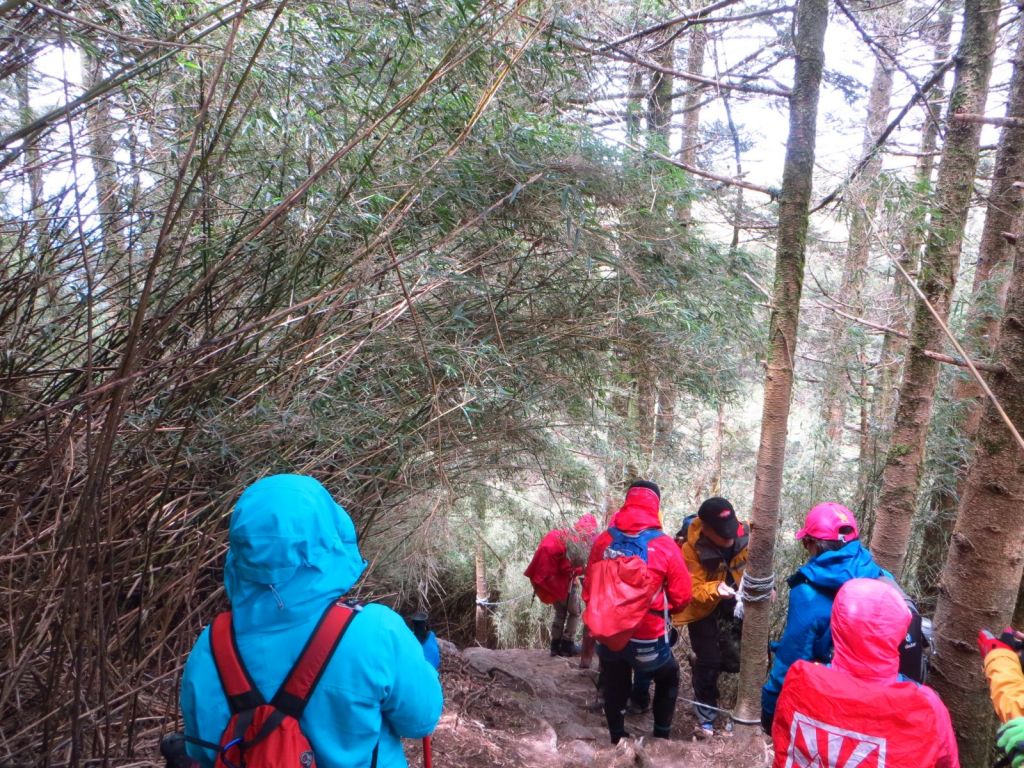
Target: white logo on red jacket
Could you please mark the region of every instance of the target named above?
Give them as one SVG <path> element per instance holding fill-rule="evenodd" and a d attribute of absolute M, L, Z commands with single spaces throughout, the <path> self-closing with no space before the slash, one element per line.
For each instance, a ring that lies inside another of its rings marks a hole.
<path fill-rule="evenodd" d="M 790 739 L 785 768 L 885 768 L 886 748 L 886 739 L 857 732 L 811 718 L 795 711 L 790 730 Z"/>

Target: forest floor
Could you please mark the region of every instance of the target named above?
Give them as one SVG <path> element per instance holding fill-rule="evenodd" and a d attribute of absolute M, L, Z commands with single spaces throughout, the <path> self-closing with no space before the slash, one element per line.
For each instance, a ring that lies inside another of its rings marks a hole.
<path fill-rule="evenodd" d="M 490 650 L 476 647 L 453 653 L 450 645 L 441 669 L 446 708 L 432 739 L 433 764 L 439 768 L 498 768 L 526 766 L 541 768 L 624 768 L 631 765 L 646 768 L 766 768 L 771 762 L 770 744 L 759 734 L 746 744 L 726 732 L 700 741 L 693 735 L 696 723 L 689 704 L 679 701 L 670 740 L 651 739 L 651 713 L 627 716 L 627 730 L 634 736 L 613 747 L 609 742 L 603 711 L 598 706 L 596 659 L 592 670 L 581 670 L 577 658 L 551 657 L 547 650 L 533 649 Z M 423 766 L 422 744 L 408 741 L 406 750 L 410 766 Z M 682 662 L 680 696 L 690 697 L 689 664 Z"/>

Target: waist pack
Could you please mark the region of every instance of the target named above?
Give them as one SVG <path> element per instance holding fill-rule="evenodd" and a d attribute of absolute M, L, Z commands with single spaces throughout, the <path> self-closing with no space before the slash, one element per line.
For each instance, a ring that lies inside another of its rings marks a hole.
<path fill-rule="evenodd" d="M 231 717 L 224 730 L 219 745 L 189 739 L 217 752 L 215 768 L 315 768 L 316 760 L 310 741 L 302 731 L 299 720 L 318 682 L 350 623 L 362 608 L 358 602 L 338 600 L 327 608 L 292 668 L 271 700 L 267 702 L 255 685 L 238 652 L 230 612 L 218 614 L 211 627 L 210 640 L 215 665 L 231 711 Z M 370 767 L 377 765 L 377 751 L 375 746 Z"/>
<path fill-rule="evenodd" d="M 651 609 L 653 599 L 662 588 L 662 576 L 651 572 L 647 566 L 649 542 L 656 537 L 666 535 L 659 529 L 648 529 L 634 535 L 626 534 L 616 528 L 608 528 L 612 540 L 604 551 L 603 559 L 592 564 L 587 572 L 589 599 L 583 617 L 584 623 L 597 641 L 614 651 L 623 649 L 640 623 Z"/>

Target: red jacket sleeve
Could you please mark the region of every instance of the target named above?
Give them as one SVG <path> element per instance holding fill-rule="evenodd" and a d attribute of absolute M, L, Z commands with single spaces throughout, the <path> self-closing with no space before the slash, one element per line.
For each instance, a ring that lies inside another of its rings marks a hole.
<path fill-rule="evenodd" d="M 690 601 L 692 592 L 690 575 L 680 550 L 672 539 L 664 537 L 666 544 L 665 549 L 667 556 L 665 582 L 665 590 L 669 604 L 669 612 L 674 613 L 683 610 Z"/>
<path fill-rule="evenodd" d="M 605 530 L 595 539 L 590 552 L 582 587 L 582 598 L 584 602 L 589 602 L 589 589 L 590 579 L 588 578 L 591 567 L 595 563 L 603 558 L 604 552 L 611 540 L 610 534 Z"/>

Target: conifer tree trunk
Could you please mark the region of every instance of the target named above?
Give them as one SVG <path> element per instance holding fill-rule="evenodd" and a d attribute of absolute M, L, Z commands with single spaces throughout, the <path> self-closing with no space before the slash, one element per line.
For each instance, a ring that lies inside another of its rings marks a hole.
<path fill-rule="evenodd" d="M 642 369 L 644 378 L 638 379 L 638 408 L 640 419 L 641 449 L 646 467 L 650 467 L 656 459 L 665 455 L 669 451 L 671 433 L 674 426 L 676 388 L 668 373 L 646 365 Z M 651 76 L 647 107 L 647 147 L 667 156 L 669 150 L 671 130 L 674 78 L 670 74 L 654 71 Z M 668 69 L 674 68 L 674 37 L 670 28 L 654 37 L 652 59 L 658 65 Z"/>
<path fill-rule="evenodd" d="M 1008 284 L 1002 272 L 1010 259 L 1012 247 L 1002 233 L 1013 231 L 1022 211 L 1020 195 L 1015 193 L 1013 183 L 1024 178 L 1024 126 L 1011 123 L 1003 128 L 1000 136 L 972 288 L 972 296 L 966 324 L 965 347 L 974 358 L 989 357 L 998 341 L 999 309 L 1005 302 Z M 917 580 L 924 596 L 934 597 L 937 587 L 937 574 L 947 555 L 948 539 L 954 525 L 958 498 L 962 497 L 965 467 L 957 466 L 955 470 L 960 476 L 956 493 L 942 492 L 935 501 L 932 517 L 925 529 L 917 571 Z M 952 396 L 955 401 L 967 401 L 962 413 L 956 415 L 962 432 L 970 441 L 977 434 L 984 405 L 982 389 L 973 378 L 962 374 L 954 381 Z M 1006 116 L 1010 118 L 1024 118 L 1024 24 L 1018 27 L 1017 49 L 1009 87 Z"/>
<path fill-rule="evenodd" d="M 847 310 L 860 317 L 864 314 L 861 296 L 870 252 L 871 234 L 880 197 L 877 183 L 882 167 L 882 152 L 875 151 L 851 186 L 846 197 L 850 220 L 846 259 L 838 298 L 849 306 Z M 822 408 L 826 424 L 826 437 L 837 455 L 844 432 L 848 394 L 848 378 L 843 369 L 854 359 L 855 353 L 847 342 L 847 322 L 836 314 L 830 318 L 830 349 L 838 358 L 837 375 L 826 377 Z M 883 54 L 876 57 L 868 99 L 861 154 L 870 153 L 886 127 L 893 86 L 894 62 Z M 893 29 L 902 15 L 903 7 L 902 3 L 879 12 L 875 27 L 887 42 Z"/>
<path fill-rule="evenodd" d="M 682 140 L 679 156 L 681 162 L 692 167 L 696 166 L 697 152 L 700 141 L 699 130 L 700 110 L 702 91 L 694 84 L 689 87 L 685 97 L 683 109 L 684 110 Z M 703 25 L 696 25 L 691 30 L 687 55 L 686 71 L 692 74 L 702 75 L 707 40 L 707 34 Z M 680 205 L 678 219 L 685 226 L 689 226 L 692 220 L 692 202 L 689 198 Z"/>
<path fill-rule="evenodd" d="M 972 300 L 967 319 L 967 350 L 977 355 L 990 355 L 997 344 L 1000 316 L 998 310 L 1005 303 L 1008 283 L 1001 274 L 1012 257 L 1012 246 L 1002 234 L 1013 231 L 1022 211 L 1020 196 L 1012 185 L 1024 179 L 1024 124 L 1011 122 L 1002 128 L 998 144 L 972 289 Z M 1006 118 L 1020 120 L 1024 117 L 1024 22 L 1018 23 L 1016 49 L 1007 97 Z M 972 436 L 978 428 L 984 403 L 982 390 L 971 377 L 961 377 L 954 395 L 959 399 L 971 399 L 965 427 Z"/>
<path fill-rule="evenodd" d="M 756 578 L 767 578 L 773 571 L 774 546 L 781 489 L 796 348 L 798 323 L 815 152 L 817 107 L 824 60 L 823 43 L 828 20 L 828 0 L 800 0 L 796 10 L 794 83 L 790 99 L 790 123 L 779 208 L 776 265 L 767 354 L 761 433 L 756 470 L 747 573 Z M 737 712 L 738 722 L 759 723 L 760 691 L 764 676 L 769 626 L 769 602 L 749 602 L 744 621 Z"/>
<path fill-rule="evenodd" d="M 935 620 L 937 631 L 937 651 L 931 681 L 951 711 L 959 745 L 962 766 L 987 766 L 992 737 L 993 715 L 975 642 L 979 628 L 988 627 L 998 631 L 1012 619 L 1024 571 L 1024 513 L 1024 454 L 990 402 L 984 409 L 977 440 L 975 457 L 969 470 L 941 582 Z M 993 391 L 1014 425 L 1024 425 L 1024 250 L 1018 242 L 1006 309 L 1001 325 L 996 358 L 1005 368 L 988 380 Z"/>
<path fill-rule="evenodd" d="M 662 153 L 668 152 L 672 113 L 672 95 L 674 79 L 672 75 L 654 70 L 651 74 L 651 83 L 648 95 L 648 109 L 647 114 L 649 138 L 648 146 Z M 652 56 L 653 61 L 661 67 L 671 69 L 674 65 L 674 38 L 671 34 L 671 30 L 667 30 L 655 38 L 655 49 Z"/>
<path fill-rule="evenodd" d="M 947 114 L 945 143 L 941 157 L 933 216 L 919 275 L 920 288 L 941 318 L 948 317 L 977 164 L 980 125 L 948 118 L 960 112 L 983 113 L 991 71 L 999 9 L 998 0 L 966 0 L 963 30 Z M 943 348 L 942 330 L 923 302 L 917 301 L 915 308 L 892 440 L 886 461 L 870 547 L 878 563 L 899 578 L 902 572 L 919 488 L 925 438 L 931 415 L 939 363 L 924 355 L 925 350 Z"/>
<path fill-rule="evenodd" d="M 661 375 L 657 387 L 657 409 L 655 439 L 655 451 L 659 457 L 663 458 L 673 449 L 672 437 L 675 424 L 676 406 L 678 391 L 674 381 L 667 375 Z"/>
<path fill-rule="evenodd" d="M 627 140 L 636 143 L 640 135 L 644 90 L 643 70 L 638 66 L 633 66 L 631 70 L 627 104 L 627 115 L 626 120 Z"/>
<path fill-rule="evenodd" d="M 640 360 L 632 367 L 637 389 L 634 436 L 635 442 L 633 449 L 637 455 L 641 472 L 647 473 L 652 460 L 656 434 L 656 390 L 655 381 L 657 374 L 645 361 Z"/>
<path fill-rule="evenodd" d="M 711 478 L 709 484 L 709 495 L 722 495 L 721 483 L 723 462 L 724 430 L 724 404 L 720 401 L 717 408 L 713 446 L 713 466 Z"/>
<path fill-rule="evenodd" d="M 862 540 L 869 541 L 872 533 L 878 485 L 877 477 L 883 454 L 887 449 L 894 416 L 896 393 L 906 346 L 906 340 L 898 335 L 886 334 L 880 354 L 878 381 L 871 407 L 869 452 L 861 454 L 860 463 L 865 474 L 858 495 L 857 510 L 860 514 Z M 916 273 L 922 245 L 925 220 L 924 206 L 914 207 L 903 226 L 899 257 L 901 264 L 908 273 Z M 922 131 L 915 172 L 915 188 L 922 191 L 930 186 L 934 170 L 938 133 L 938 119 L 926 119 Z M 943 63 L 949 54 L 953 15 L 951 2 L 947 2 L 940 7 L 938 17 L 928 34 L 934 46 L 934 61 Z M 909 298 L 912 292 L 900 276 L 894 275 L 893 291 L 897 307 L 896 315 L 885 324 L 904 334 L 909 326 Z M 940 81 L 930 90 L 927 114 L 938 116 L 945 98 L 945 87 Z"/>
<path fill-rule="evenodd" d="M 475 583 L 476 599 L 475 622 L 475 642 L 482 647 L 490 647 L 490 619 L 486 603 L 489 597 L 489 592 L 486 573 L 486 562 L 484 557 L 483 542 L 479 537 L 482 533 L 482 525 L 485 519 L 486 497 L 480 492 L 474 498 L 474 510 L 480 529 L 475 549 Z"/>
<path fill-rule="evenodd" d="M 121 214 L 117 199 L 118 193 L 117 167 L 114 155 L 114 122 L 109 101 L 105 99 L 100 99 L 84 113 L 88 129 L 91 160 L 95 174 L 96 193 L 104 255 L 101 262 L 107 269 L 119 270 L 125 268 L 120 262 L 125 248 L 121 240 L 122 231 Z M 104 79 L 102 62 L 93 55 L 87 54 L 83 58 L 85 69 L 85 86 L 90 88 Z M 122 275 L 115 275 L 111 277 L 116 280 Z"/>

